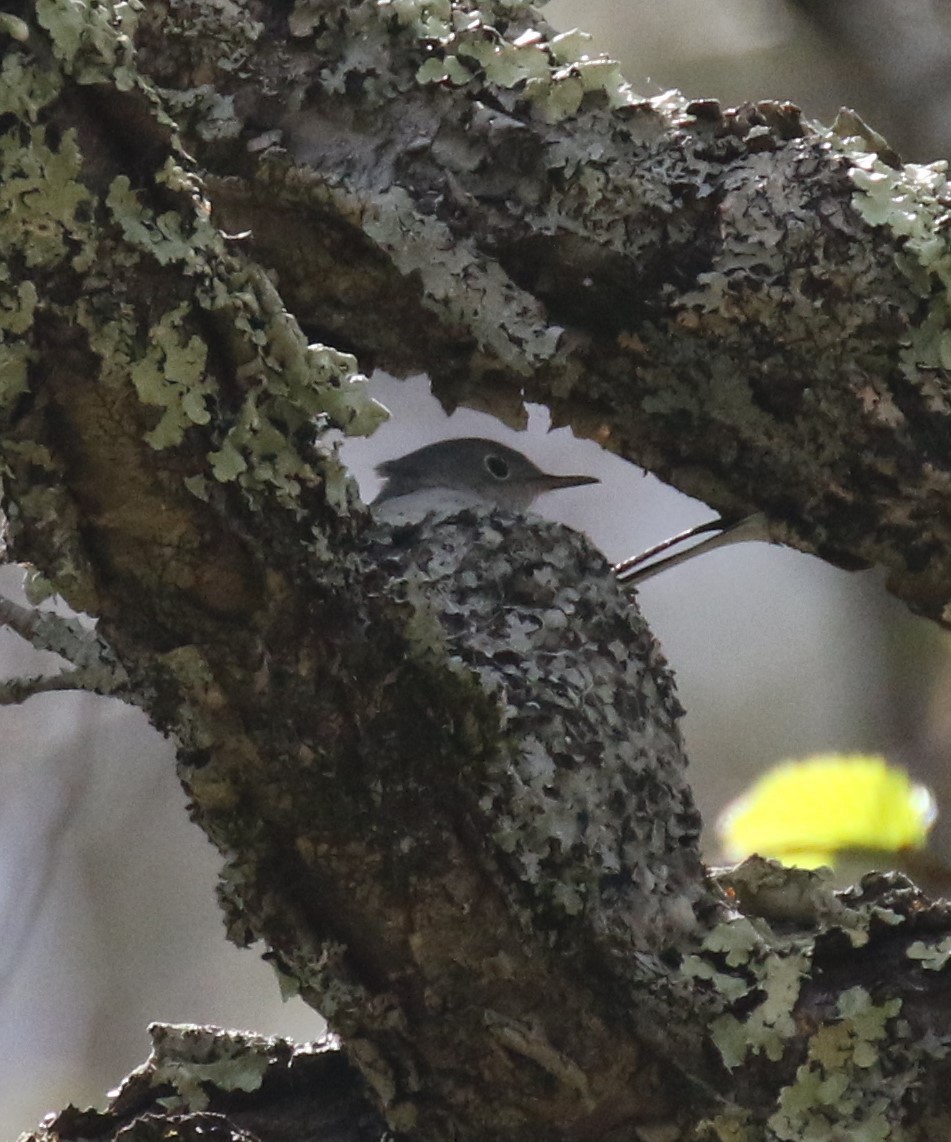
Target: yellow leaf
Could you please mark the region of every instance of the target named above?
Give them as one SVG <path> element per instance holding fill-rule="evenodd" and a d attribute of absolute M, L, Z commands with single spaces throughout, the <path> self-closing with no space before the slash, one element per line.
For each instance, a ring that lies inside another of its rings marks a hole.
<path fill-rule="evenodd" d="M 933 796 L 926 787 L 913 783 L 906 772 L 889 765 L 883 757 L 866 755 L 824 755 L 784 763 L 770 770 L 723 812 L 716 825 L 726 859 L 736 862 L 754 853 L 806 868 L 835 864 L 836 854 L 848 850 L 868 850 L 883 854 L 923 848 L 936 813 Z"/>

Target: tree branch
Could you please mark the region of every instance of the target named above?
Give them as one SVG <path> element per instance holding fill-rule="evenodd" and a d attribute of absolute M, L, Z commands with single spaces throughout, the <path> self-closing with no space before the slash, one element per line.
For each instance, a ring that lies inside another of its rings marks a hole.
<path fill-rule="evenodd" d="M 0 623 L 17 634 L 36 649 L 57 654 L 79 667 L 86 668 L 100 667 L 112 656 L 109 647 L 96 633 L 77 619 L 60 616 L 54 612 L 26 607 L 0 596 Z"/>
<path fill-rule="evenodd" d="M 769 102 L 733 111 L 672 95 L 640 100 L 605 61 L 587 59 L 579 33 L 555 40 L 526 4 L 501 6 L 496 28 L 462 6 L 439 17 L 416 5 L 349 5 L 337 23 L 320 4 L 299 6 L 289 25 L 240 26 L 222 47 L 215 25 L 203 36 L 167 20 L 142 26 L 143 59 L 157 81 L 172 87 L 224 228 L 249 233 L 248 251 L 278 272 L 285 301 L 305 327 L 357 350 L 363 364 L 427 372 L 445 404 L 470 403 L 517 421 L 523 397 L 549 404 L 556 424 L 566 423 L 734 518 L 765 511 L 775 538 L 847 567 L 883 565 L 892 590 L 918 612 L 942 621 L 951 590 L 947 445 L 935 424 L 949 414 L 944 342 L 949 330 L 945 168 L 894 168 L 878 157 L 879 141 L 854 118 L 832 132 L 804 123 L 795 107 Z M 209 74 L 211 91 L 182 90 L 178 78 Z"/>
<path fill-rule="evenodd" d="M 115 689 L 114 681 L 111 676 L 105 676 L 102 671 L 69 670 L 53 675 L 39 675 L 8 679 L 0 681 L 0 705 L 17 705 L 23 703 L 28 698 L 40 693 L 67 691 L 86 691 L 102 694 L 111 692 Z"/>
<path fill-rule="evenodd" d="M 153 1024 L 149 1029 L 154 1045 L 147 1063 L 127 1077 L 103 1111 L 69 1108 L 50 1118 L 29 1138 L 36 1142 L 50 1142 L 67 1137 L 120 1138 L 130 1142 L 155 1138 L 156 1129 L 172 1129 L 180 1138 L 200 1138 L 212 1132 L 217 1139 L 245 1142 L 253 1137 L 294 1136 L 306 1122 L 308 1136 L 318 1142 L 380 1142 L 386 1127 L 371 1105 L 358 1073 L 350 1067 L 331 1039 L 302 1048 L 281 1040 L 196 1026 Z"/>
<path fill-rule="evenodd" d="M 234 941 L 266 940 L 268 959 L 335 1027 L 394 1130 L 462 1139 L 626 1138 L 659 1125 L 681 1135 L 714 1118 L 722 1136 L 807 1137 L 824 1125 L 882 1137 L 944 1114 L 946 1015 L 935 1002 L 946 975 L 948 917 L 899 883 L 837 902 L 819 885 L 794 930 L 737 912 L 741 897 L 704 880 L 671 679 L 648 630 L 591 547 L 565 530 L 496 512 L 467 512 L 419 527 L 374 527 L 322 432 L 330 424 L 365 432 L 380 418 L 349 355 L 300 331 L 397 370 L 425 366 L 446 402 L 467 399 L 517 419 L 524 395 L 547 400 L 560 418 L 734 515 L 758 506 L 777 537 L 846 564 L 880 562 L 911 606 L 942 620 L 951 589 L 946 433 L 946 189 L 939 171 L 888 169 L 853 122 L 847 139 L 803 125 L 795 108 L 770 103 L 728 114 L 709 102 L 637 99 L 605 62 L 585 60 L 578 36 L 555 40 L 527 4 L 310 3 L 214 7 L 39 3 L 27 37 L 12 38 L 5 111 L 0 246 L 7 256 L 0 359 L 4 500 L 14 557 L 35 563 L 72 605 L 91 614 L 131 680 L 128 696 L 177 739 L 192 814 L 227 857 L 220 891 Z M 770 892 L 803 896 L 795 877 Z"/>

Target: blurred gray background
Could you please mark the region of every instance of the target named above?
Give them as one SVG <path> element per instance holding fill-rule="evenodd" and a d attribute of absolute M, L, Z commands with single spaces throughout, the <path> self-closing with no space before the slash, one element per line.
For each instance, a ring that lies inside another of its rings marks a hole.
<path fill-rule="evenodd" d="M 216 856 L 186 815 L 169 745 L 134 711 L 92 696 L 50 694 L 0 712 L 0 898 L 4 937 L 0 949 L 0 1126 L 5 1137 L 29 1128 L 50 1108 L 101 1102 L 106 1091 L 146 1056 L 149 1021 L 205 1021 L 308 1039 L 320 1032 L 320 1019 L 296 1000 L 282 1006 L 272 972 L 253 954 L 227 945 L 214 900 Z M 784 758 L 831 750 L 881 751 L 933 785 L 941 805 L 951 801 L 946 761 L 951 743 L 951 659 L 948 638 L 909 616 L 887 596 L 877 573 L 846 574 L 790 551 L 750 544 L 707 556 L 644 586 L 640 601 L 678 676 L 695 789 L 707 822 L 762 768 Z M 715 97 L 726 105 L 763 98 L 792 99 L 811 117 L 829 122 L 841 104 L 853 107 L 911 162 L 947 155 L 950 20 L 943 5 L 916 0 L 792 3 L 771 0 L 602 0 L 556 0 L 546 12 L 559 31 L 578 25 L 593 33 L 592 50 L 618 55 L 635 90 L 650 96 L 676 86 L 692 97 Z M 548 434 L 545 410 L 533 409 L 528 433 L 517 437 L 482 415 L 465 411 L 448 420 L 429 396 L 422 377 L 399 383 L 381 376 L 373 384 L 394 417 L 373 439 L 343 446 L 367 497 L 375 491 L 374 463 L 443 436 L 477 434 L 510 441 L 552 471 L 597 473 L 603 484 L 553 494 L 541 503 L 546 514 L 586 531 L 611 560 L 631 554 L 712 513 L 564 430 Z M 34 672 L 38 656 L 1 631 L 0 651 L 8 674 Z M 947 824 L 939 820 L 937 841 L 947 849 Z M 2 589 L 17 590 L 8 568 Z"/>

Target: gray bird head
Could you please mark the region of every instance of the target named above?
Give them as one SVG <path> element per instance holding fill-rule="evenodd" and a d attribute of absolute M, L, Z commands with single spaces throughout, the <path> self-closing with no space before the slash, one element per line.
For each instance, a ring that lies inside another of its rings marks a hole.
<path fill-rule="evenodd" d="M 556 489 L 598 483 L 595 477 L 579 475 L 556 475 L 544 472 L 518 450 L 484 438 L 460 438 L 427 445 L 401 457 L 381 463 L 376 470 L 386 480 L 373 507 L 402 497 L 431 495 L 435 506 L 439 493 L 446 493 L 447 503 L 457 506 L 480 503 L 490 503 L 514 511 L 525 511 L 539 494 Z"/>

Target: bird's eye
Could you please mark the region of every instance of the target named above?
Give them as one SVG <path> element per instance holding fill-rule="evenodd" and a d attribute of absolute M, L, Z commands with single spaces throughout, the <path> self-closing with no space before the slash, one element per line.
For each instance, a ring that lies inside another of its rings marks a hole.
<path fill-rule="evenodd" d="M 490 453 L 486 455 L 483 462 L 486 469 L 495 479 L 502 481 L 507 480 L 510 475 L 510 469 L 508 464 L 502 456 Z"/>

